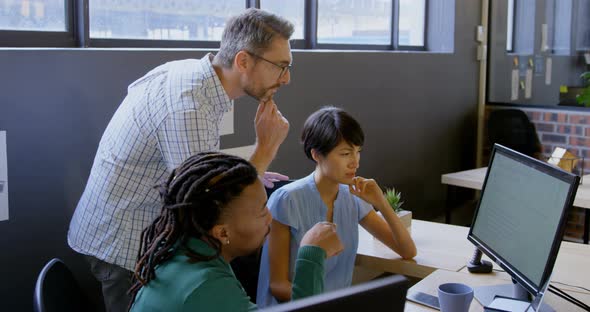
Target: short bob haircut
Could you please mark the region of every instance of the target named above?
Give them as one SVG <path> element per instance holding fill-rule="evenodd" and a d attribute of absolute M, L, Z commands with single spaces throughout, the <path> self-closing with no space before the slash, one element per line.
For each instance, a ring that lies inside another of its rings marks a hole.
<path fill-rule="evenodd" d="M 316 150 L 320 155 L 325 156 L 330 153 L 342 140 L 352 145 L 361 146 L 364 144 L 364 134 L 360 125 L 353 117 L 343 110 L 336 107 L 329 106 L 324 107 L 310 115 L 304 124 L 301 136 L 301 142 L 303 145 L 306 156 L 312 160 L 311 149 Z"/>

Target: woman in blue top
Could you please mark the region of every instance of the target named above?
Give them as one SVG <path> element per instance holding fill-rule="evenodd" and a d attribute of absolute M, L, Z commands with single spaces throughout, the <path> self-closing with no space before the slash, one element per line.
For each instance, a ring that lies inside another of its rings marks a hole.
<path fill-rule="evenodd" d="M 364 141 L 364 135 L 359 123 L 343 110 L 333 107 L 325 107 L 311 115 L 305 123 L 302 133 L 302 141 L 306 155 L 316 163 L 315 171 L 308 176 L 280 188 L 271 195 L 268 205 L 273 217 L 269 239 L 263 247 L 256 302 L 260 306 L 266 306 L 290 300 L 296 257 L 303 234 L 316 223 L 322 221 L 334 222 L 337 226 L 337 233 L 344 246 L 343 252 L 325 262 L 325 290 L 328 291 L 350 286 L 358 244 L 358 224 L 406 260 L 412 258 L 417 254 L 415 244 L 407 231 L 384 197 L 382 191 L 375 180 L 355 176 L 359 165 L 361 148 Z M 373 207 L 382 213 L 383 219 L 375 213 Z"/>

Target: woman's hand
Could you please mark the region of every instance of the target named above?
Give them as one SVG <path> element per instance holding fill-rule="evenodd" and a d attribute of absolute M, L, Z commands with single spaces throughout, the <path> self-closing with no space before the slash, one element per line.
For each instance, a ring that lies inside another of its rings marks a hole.
<path fill-rule="evenodd" d="M 353 179 L 353 183 L 349 185 L 349 189 L 352 194 L 357 196 L 378 209 L 381 205 L 383 203 L 384 197 L 382 190 L 374 179 L 368 179 L 358 176 Z"/>

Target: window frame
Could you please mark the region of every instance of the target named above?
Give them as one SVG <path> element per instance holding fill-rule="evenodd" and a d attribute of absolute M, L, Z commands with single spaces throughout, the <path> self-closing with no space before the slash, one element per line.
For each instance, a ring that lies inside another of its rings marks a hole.
<path fill-rule="evenodd" d="M 89 34 L 90 30 L 89 20 L 89 0 L 77 0 L 81 2 L 84 2 L 83 11 L 78 13 L 78 15 L 83 15 L 84 31 L 79 35 L 82 36 L 79 40 L 85 44 L 81 45 L 85 47 L 108 48 L 180 48 L 178 49 L 189 48 L 219 49 L 220 45 L 220 41 L 200 40 L 163 40 L 141 39 L 119 38 L 91 38 Z M 259 1 L 255 0 L 244 0 L 245 9 L 259 5 Z"/>
<path fill-rule="evenodd" d="M 66 31 L 14 30 L 0 30 L 0 47 L 11 47 L 15 48 L 24 47 L 78 47 L 75 35 L 75 7 L 76 5 L 75 0 L 64 0 L 64 12 Z"/>
<path fill-rule="evenodd" d="M 514 53 L 515 39 L 516 12 L 517 8 L 517 0 L 511 0 L 512 3 L 512 21 L 511 25 L 512 27 L 509 31 L 508 26 L 508 24 L 506 25 L 507 29 L 506 33 L 508 37 L 508 33 L 510 30 L 511 36 L 510 44 L 510 48 L 509 50 L 507 45 L 506 48 L 506 52 L 509 53 Z M 507 11 L 507 23 L 508 21 L 509 15 Z M 510 0 L 508 1 L 507 2 L 507 9 L 509 4 Z M 506 41 L 508 44 L 508 38 L 507 36 Z"/>
<path fill-rule="evenodd" d="M 412 51 L 426 51 L 428 46 L 427 40 L 428 36 L 427 37 L 428 26 L 429 0 L 424 0 L 424 14 L 423 43 L 421 46 L 399 45 L 399 24 L 400 0 L 395 0 L 393 16 L 397 22 L 392 21 L 395 33 L 394 39 L 393 37 L 391 42 L 395 42 L 395 50 Z"/>
<path fill-rule="evenodd" d="M 0 47 L 80 47 L 85 48 L 89 47 L 96 48 L 192 48 L 219 49 L 220 41 L 186 40 L 159 40 L 115 38 L 90 38 L 89 33 L 89 0 L 64 0 L 66 8 L 67 32 L 24 31 L 12 30 L 0 30 Z M 292 49 L 304 49 L 308 50 L 321 49 L 346 50 L 409 51 L 427 51 L 429 0 L 425 0 L 423 46 L 415 46 L 399 45 L 399 0 L 392 0 L 391 21 L 391 44 L 343 44 L 317 43 L 318 7 L 319 0 L 304 0 L 304 38 L 290 40 Z M 260 0 L 244 0 L 244 9 L 255 7 L 260 9 Z"/>
<path fill-rule="evenodd" d="M 312 26 L 308 26 L 308 13 L 307 11 L 310 5 L 308 0 L 304 0 L 304 26 L 303 33 L 304 39 L 293 39 L 289 40 L 292 49 L 307 49 L 307 38 L 309 38 L 306 30 Z M 247 0 L 249 6 L 246 8 L 261 8 L 260 0 Z"/>

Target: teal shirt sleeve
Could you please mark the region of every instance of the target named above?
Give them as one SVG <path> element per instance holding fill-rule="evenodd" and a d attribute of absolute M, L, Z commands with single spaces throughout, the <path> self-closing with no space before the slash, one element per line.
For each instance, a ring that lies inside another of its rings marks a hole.
<path fill-rule="evenodd" d="M 183 305 L 183 311 L 250 311 L 257 310 L 257 306 L 250 301 L 250 297 L 248 296 L 235 278 L 230 276 L 221 276 L 209 279 L 194 290 L 186 298 Z M 319 247 L 313 246 L 304 246 L 299 249 L 295 267 L 295 274 L 292 289 L 292 300 L 298 299 L 322 293 L 324 288 L 324 263 L 326 256 L 325 251 Z"/>
<path fill-rule="evenodd" d="M 222 312 L 227 311 L 250 311 L 257 310 L 256 305 L 250 301 L 250 298 L 239 284 L 239 281 L 232 277 L 228 276 L 208 280 L 193 291 L 185 300 L 183 307 L 183 311 L 218 311 Z"/>
<path fill-rule="evenodd" d="M 324 289 L 324 263 L 326 256 L 325 251 L 319 247 L 313 246 L 304 246 L 299 249 L 295 266 L 295 272 L 292 287 L 292 293 L 291 298 L 294 300 L 322 293 Z"/>

